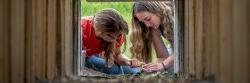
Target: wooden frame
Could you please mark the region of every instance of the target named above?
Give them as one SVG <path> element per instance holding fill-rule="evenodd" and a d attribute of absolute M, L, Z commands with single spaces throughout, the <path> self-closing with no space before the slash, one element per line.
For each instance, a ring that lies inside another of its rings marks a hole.
<path fill-rule="evenodd" d="M 184 74 L 184 25 L 183 27 L 184 23 L 184 1 L 182 0 L 174 0 L 174 7 L 175 5 L 174 13 L 175 23 L 177 23 L 173 26 L 175 26 L 174 35 L 175 35 L 174 40 L 176 41 L 174 45 L 175 47 L 174 51 L 175 50 L 174 54 L 176 55 L 175 60 L 174 66 L 174 70 L 175 74 L 182 75 Z M 80 58 L 82 57 L 84 57 L 80 55 L 81 57 L 78 57 L 74 60 L 78 60 L 73 64 L 77 64 L 76 69 L 78 69 L 74 71 L 77 71 L 79 76 L 84 76 L 84 72 L 79 71 L 80 67 L 81 62 L 82 64 L 83 59 Z M 90 0 L 90 2 L 95 2 L 95 0 Z M 73 42 L 75 43 L 79 43 L 79 41 L 77 42 Z M 78 33 L 77 33 L 78 35 L 80 34 Z"/>
<path fill-rule="evenodd" d="M 174 13 L 175 17 L 174 15 L 175 21 L 174 36 L 174 42 L 175 40 L 174 44 L 175 48 L 174 46 L 175 59 L 174 68 L 174 72 L 179 75 L 183 75 L 184 71 L 184 25 L 183 27 L 184 22 L 184 18 L 183 14 L 184 8 L 184 1 L 182 0 L 175 0 L 175 9 L 174 11 L 175 15 Z"/>
<path fill-rule="evenodd" d="M 25 82 L 32 83 L 41 80 L 48 80 L 61 79 L 73 75 L 73 28 L 73 0 L 1 0 L 0 2 L 1 6 L 0 10 L 3 11 L 0 15 L 0 26 L 1 33 L 0 37 L 1 39 L 0 50 L 1 50 L 0 57 L 1 61 L 0 62 L 0 81 L 5 83 L 12 82 Z"/>
<path fill-rule="evenodd" d="M 249 75 L 245 74 L 248 72 L 250 65 L 246 65 L 250 62 L 245 58 L 249 58 L 249 52 L 245 51 L 250 49 L 248 44 L 249 40 L 249 37 L 247 37 L 249 29 L 249 23 L 247 23 L 247 19 L 249 12 L 246 12 L 248 7 L 247 2 L 250 2 L 246 0 L 202 0 L 185 0 L 185 19 L 184 23 L 185 27 L 184 33 L 185 35 L 184 40 L 185 38 L 185 54 L 185 64 L 184 68 L 187 75 L 193 77 L 197 79 L 202 79 L 224 83 L 231 83 L 238 82 L 245 83 L 249 82 Z"/>
<path fill-rule="evenodd" d="M 81 23 L 81 0 L 74 0 L 74 12 L 73 10 L 74 14 L 74 74 L 80 76 L 84 74 L 82 71 L 82 70 L 84 67 L 85 57 L 83 53 L 82 52 L 82 30 L 80 25 Z"/>
<path fill-rule="evenodd" d="M 0 0 L 0 11 L 4 11 L 0 13 L 0 82 L 8 83 L 11 82 L 23 82 L 31 83 L 44 81 L 47 82 L 51 80 L 62 80 L 74 78 L 74 76 L 78 76 L 74 72 L 74 56 L 80 53 L 78 49 L 74 49 L 80 45 L 74 45 L 74 29 L 76 29 L 79 24 L 74 24 L 75 22 L 79 22 L 77 7 L 73 5 L 80 0 Z M 179 66 L 179 75 L 183 74 L 196 79 L 203 79 L 213 81 L 215 80 L 224 83 L 233 83 L 237 82 L 242 83 L 248 83 L 250 78 L 249 71 L 250 67 L 249 56 L 250 52 L 248 51 L 250 48 L 249 44 L 250 40 L 249 35 L 249 14 L 250 16 L 249 7 L 249 0 L 182 0 L 178 0 L 178 17 L 179 25 L 182 26 L 180 31 L 184 30 L 182 35 L 184 40 L 180 40 L 184 45 L 178 45 L 184 48 L 183 56 L 176 58 L 185 62 L 180 62 L 176 65 Z"/>

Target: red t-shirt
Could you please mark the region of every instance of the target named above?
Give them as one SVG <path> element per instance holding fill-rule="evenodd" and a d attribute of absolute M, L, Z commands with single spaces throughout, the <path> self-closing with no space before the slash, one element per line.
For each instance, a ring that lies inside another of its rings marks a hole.
<path fill-rule="evenodd" d="M 102 40 L 96 38 L 95 31 L 94 31 L 92 22 L 93 18 L 94 17 L 90 16 L 88 17 L 84 17 L 81 19 L 82 35 L 83 46 L 82 47 L 83 50 L 86 50 L 86 55 L 87 57 L 93 55 L 99 54 L 103 52 L 104 51 L 102 47 Z M 124 41 L 123 36 L 122 36 L 117 40 L 116 47 L 118 48 L 122 45 Z"/>

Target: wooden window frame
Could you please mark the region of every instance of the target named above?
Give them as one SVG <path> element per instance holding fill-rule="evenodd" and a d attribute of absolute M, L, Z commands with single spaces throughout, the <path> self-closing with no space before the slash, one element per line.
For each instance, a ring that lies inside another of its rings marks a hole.
<path fill-rule="evenodd" d="M 175 24 L 174 27 L 175 27 L 174 32 L 174 40 L 176 40 L 174 44 L 175 48 L 174 49 L 174 53 L 176 57 L 175 56 L 174 69 L 175 74 L 180 75 L 184 75 L 185 73 L 185 63 L 184 59 L 188 57 L 184 57 L 185 55 L 184 44 L 185 46 L 184 33 L 184 0 L 175 0 L 174 3 L 175 8 L 174 11 Z M 84 52 L 81 52 L 82 49 L 80 44 L 82 44 L 79 42 L 82 42 L 81 32 L 78 31 L 81 31 L 79 19 L 80 19 L 81 4 L 78 4 L 82 1 L 80 0 L 73 0 L 76 1 L 74 4 L 74 50 L 75 48 L 74 53 L 74 74 L 78 76 L 84 76 L 84 72 L 80 71 L 83 69 L 84 65 L 84 63 L 83 63 L 85 59 L 84 59 L 85 57 Z M 76 3 L 77 1 L 79 3 Z M 75 17 L 78 16 L 80 17 Z"/>

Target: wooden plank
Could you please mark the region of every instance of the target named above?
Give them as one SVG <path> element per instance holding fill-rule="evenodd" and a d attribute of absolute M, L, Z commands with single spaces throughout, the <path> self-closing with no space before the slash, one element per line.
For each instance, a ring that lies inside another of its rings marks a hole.
<path fill-rule="evenodd" d="M 65 7 L 66 5 L 65 4 L 67 0 L 61 0 L 63 1 L 59 1 L 58 4 L 58 9 L 61 11 L 57 14 L 59 14 L 58 18 L 60 18 L 60 21 L 58 21 L 60 28 L 58 26 L 58 30 L 60 30 L 61 40 L 60 39 L 62 47 L 59 49 L 57 50 L 61 50 L 60 55 L 61 53 L 60 60 L 61 58 L 60 62 L 61 68 L 59 69 L 62 69 L 58 72 L 60 72 L 60 75 L 65 75 L 66 77 L 66 74 L 64 74 L 68 71 L 66 71 L 67 67 L 66 62 L 67 64 L 67 59 L 71 58 L 70 57 L 66 58 L 67 55 L 66 54 L 67 48 L 64 47 L 68 45 L 64 44 L 66 43 L 66 39 L 68 39 L 64 37 L 66 37 L 65 30 L 66 29 L 65 26 L 66 25 L 69 23 L 71 24 L 70 22 L 66 22 L 66 16 L 65 18 L 66 13 L 65 11 L 66 7 Z M 72 40 L 74 39 L 70 39 L 68 40 Z"/>
<path fill-rule="evenodd" d="M 47 53 L 46 57 L 47 55 L 46 61 L 47 59 L 47 69 L 46 76 L 47 74 L 47 79 L 50 80 L 54 79 L 56 76 L 56 44 L 57 46 L 56 41 L 57 41 L 56 38 L 57 30 L 56 32 L 57 24 L 57 15 L 56 17 L 57 12 L 56 8 L 57 6 L 56 1 L 58 0 L 48 0 L 47 7 L 48 12 L 47 27 L 48 25 L 47 30 Z"/>
<path fill-rule="evenodd" d="M 0 81 L 5 82 L 4 77 L 5 77 L 4 74 L 4 67 L 5 69 L 4 62 L 4 44 L 2 44 L 6 41 L 4 41 L 4 35 L 3 37 L 4 33 L 3 35 L 4 31 L 4 27 L 3 29 L 4 25 L 4 20 L 3 22 L 4 18 L 4 13 L 6 12 L 4 12 L 0 14 L 0 40 L 3 42 L 1 43 L 0 44 L 0 56 L 1 54 L 0 59 L 0 68 L 1 66 L 0 73 Z M 4 11 L 4 3 L 3 5 L 4 1 L 5 0 L 1 0 L 0 3 L 0 11 Z"/>
<path fill-rule="evenodd" d="M 209 28 L 211 28 L 211 49 L 212 47 L 211 51 L 212 49 L 211 53 L 212 57 L 211 55 L 211 73 L 214 74 L 215 78 L 217 78 L 220 72 L 219 71 L 219 62 L 220 56 L 219 58 L 220 54 L 219 56 L 220 49 L 218 48 L 220 48 L 219 37 L 220 32 L 219 29 L 219 7 L 218 9 L 219 5 L 219 1 L 217 0 L 212 0 L 212 4 L 211 2 L 212 6 L 211 5 L 212 9 L 212 12 L 211 16 L 212 20 L 212 24 L 210 25 L 213 25 Z"/>
<path fill-rule="evenodd" d="M 188 33 L 187 31 L 188 35 L 188 38 L 185 39 L 188 39 L 188 59 L 189 57 L 188 61 L 189 67 L 188 71 L 189 69 L 189 74 L 193 76 L 193 74 L 194 76 L 196 72 L 194 71 L 196 70 L 195 67 L 195 52 L 194 47 L 195 49 L 195 44 L 194 39 L 195 41 L 194 34 L 195 36 L 194 27 L 194 17 L 195 19 L 194 10 L 194 0 L 189 0 L 188 3 L 188 18 L 189 16 L 188 21 Z"/>
<path fill-rule="evenodd" d="M 82 51 L 81 48 L 82 47 L 81 44 L 82 43 L 81 40 L 81 29 L 79 23 L 80 25 L 80 19 L 79 17 L 81 13 L 80 10 L 80 0 L 73 0 L 73 28 L 74 26 L 73 33 L 74 31 L 73 35 L 74 39 L 73 45 L 74 44 L 73 48 L 75 49 L 73 54 L 75 54 L 73 55 L 77 57 L 74 57 L 74 74 L 77 75 L 82 75 L 81 67 L 82 61 L 85 59 L 81 59 L 85 57 L 83 56 L 81 56 Z"/>
<path fill-rule="evenodd" d="M 36 5 L 36 16 L 37 16 L 35 20 L 36 24 L 35 27 L 36 25 L 35 32 L 36 32 L 35 35 L 35 54 L 33 60 L 35 60 L 35 72 L 37 79 L 45 79 L 46 73 L 46 69 L 45 65 L 46 61 L 46 12 L 47 14 L 46 5 L 46 0 L 37 0 Z"/>
<path fill-rule="evenodd" d="M 58 19 L 57 26 L 57 36 L 56 34 L 57 38 L 57 42 L 56 40 L 57 45 L 56 47 L 58 52 L 57 53 L 58 56 L 56 56 L 57 60 L 56 62 L 58 70 L 58 76 L 63 77 L 64 75 L 64 70 L 63 72 L 64 68 L 64 56 L 66 56 L 61 54 L 63 54 L 63 50 L 62 49 L 64 45 L 63 44 L 62 36 L 63 37 L 62 31 L 62 27 L 61 24 L 63 20 L 61 16 L 64 15 L 64 12 L 60 12 L 62 11 L 61 8 L 61 7 L 64 8 L 64 6 L 61 6 L 60 2 L 62 1 L 59 1 L 55 4 L 57 4 L 57 11 L 55 12 L 59 12 L 57 14 L 57 21 Z"/>
<path fill-rule="evenodd" d="M 176 71 L 179 75 L 183 75 L 185 72 L 184 65 L 185 65 L 184 61 L 185 63 L 184 56 L 185 58 L 184 54 L 185 50 L 184 52 L 184 44 L 185 46 L 184 41 L 184 28 L 185 30 L 184 25 L 185 27 L 184 22 L 184 0 L 178 0 L 180 1 L 175 1 L 175 3 L 177 3 L 175 8 L 176 14 L 175 16 L 177 17 L 174 19 L 179 19 L 177 20 L 176 21 L 177 26 L 176 24 L 177 28 L 178 26 L 177 32 L 178 30 L 177 34 L 179 34 L 177 38 L 179 42 L 176 42 L 180 44 L 179 45 L 177 53 L 179 52 L 179 57 L 178 61 L 180 63 L 176 65 L 180 68 L 177 70 L 178 69 L 174 69 L 178 71 Z"/>
<path fill-rule="evenodd" d="M 26 48 L 25 53 L 26 51 L 25 64 L 25 69 L 26 79 L 28 79 L 24 82 L 30 83 L 34 83 L 35 81 L 35 76 L 34 71 L 35 67 L 34 67 L 35 65 L 35 61 L 37 59 L 33 57 L 36 57 L 35 53 L 35 48 L 36 50 L 35 45 L 36 41 L 35 40 L 35 28 L 33 27 L 37 27 L 35 25 L 36 21 L 35 23 L 35 17 L 38 17 L 35 15 L 36 7 L 36 0 L 27 0 L 26 3 L 27 4 L 26 7 L 26 16 L 25 16 L 27 20 L 26 23 L 26 31 L 25 29 L 26 33 L 25 35 L 26 37 L 25 39 L 26 43 L 25 41 Z"/>
<path fill-rule="evenodd" d="M 233 52 L 232 48 L 235 48 L 231 45 L 233 45 L 232 41 L 234 40 L 232 31 L 232 1 L 230 0 L 220 0 L 219 4 L 220 12 L 219 18 L 220 22 L 220 54 L 220 76 L 219 78 L 221 83 L 229 83 L 233 82 L 232 73 L 233 72 L 232 69 L 233 65 L 232 67 L 233 60 L 232 58 Z"/>
<path fill-rule="evenodd" d="M 0 62 L 4 65 L 1 65 L 1 72 L 2 72 L 0 81 L 4 83 L 9 83 L 11 82 L 10 75 L 10 64 L 9 66 L 10 59 L 9 61 L 10 57 L 9 54 L 10 56 L 10 28 L 7 27 L 10 27 L 10 18 L 9 20 L 10 14 L 9 15 L 10 11 L 10 1 L 8 0 L 1 0 L 2 10 L 5 12 L 1 12 L 2 14 L 2 26 L 3 26 L 1 31 L 3 32 L 0 34 L 4 34 L 2 36 L 3 41 L 2 42 L 2 48 L 1 46 L 2 50 L 1 54 L 2 56 L 2 60 Z"/>
<path fill-rule="evenodd" d="M 189 47 L 189 12 L 188 14 L 189 10 L 188 6 L 189 8 L 188 1 L 186 0 L 184 2 L 184 70 L 185 74 L 188 74 L 189 72 L 189 56 L 188 58 L 189 54 L 189 49 L 188 51 Z"/>
<path fill-rule="evenodd" d="M 204 70 L 201 70 L 204 72 L 204 76 L 207 77 L 212 74 L 211 73 L 211 71 L 210 73 L 212 67 L 211 66 L 211 57 L 213 56 L 212 53 L 212 47 L 211 49 L 212 45 L 211 46 L 212 38 L 212 33 L 211 28 L 212 17 L 211 19 L 212 11 L 211 0 L 204 0 L 202 3 L 203 9 L 202 7 L 203 17 L 202 15 L 203 19 L 204 19 L 202 25 L 203 23 L 203 32 L 204 36 L 202 37 L 205 38 L 201 41 L 205 44 L 203 44 L 204 48 L 203 47 L 204 52 L 205 53 L 201 55 L 204 57 L 203 62 L 204 62 L 203 66 Z"/>
<path fill-rule="evenodd" d="M 203 69 L 203 48 L 204 50 L 203 45 L 203 26 L 202 22 L 203 24 L 202 12 L 203 14 L 202 9 L 203 9 L 202 4 L 202 0 L 196 0 L 195 3 L 195 26 L 194 24 L 195 28 L 195 42 L 194 40 L 195 44 L 195 57 L 196 63 L 195 61 L 196 71 L 196 78 L 201 79 L 202 79 Z"/>
<path fill-rule="evenodd" d="M 73 74 L 73 26 L 72 28 L 73 24 L 73 10 L 72 12 L 73 8 L 72 9 L 73 5 L 73 0 L 65 0 L 60 2 L 61 5 L 60 9 L 61 7 L 61 14 L 62 12 L 61 19 L 62 17 L 61 25 L 62 29 L 61 27 L 62 39 L 62 45 L 65 45 L 62 48 L 62 56 L 64 57 L 62 61 L 66 63 L 63 63 L 64 67 L 63 69 L 66 69 L 61 72 L 66 72 L 65 73 L 66 74 L 64 75 L 69 76 Z M 63 74 L 65 74 L 63 73 L 61 73 Z"/>
<path fill-rule="evenodd" d="M 24 81 L 24 60 L 25 54 L 24 50 L 25 48 L 24 44 L 25 40 L 24 39 L 25 34 L 24 36 L 25 24 L 25 5 L 24 0 L 11 0 L 11 18 L 10 16 L 11 22 L 10 20 L 11 26 L 10 24 L 11 30 L 11 57 L 10 55 L 11 63 L 11 82 L 15 83 L 20 82 L 18 83 L 23 83 Z"/>
<path fill-rule="evenodd" d="M 3 31 L 3 26 L 4 28 L 3 24 L 4 26 L 3 21 L 4 23 L 3 19 L 4 21 L 3 16 L 4 18 L 3 14 L 4 16 L 3 12 L 1 13 L 0 14 L 0 42 L 1 40 L 0 47 L 0 81 L 3 82 L 4 78 L 3 80 L 4 76 L 4 72 L 3 67 L 4 69 L 4 65 L 3 62 L 4 64 L 3 60 L 4 62 L 3 56 L 4 58 L 3 51 L 4 47 L 3 46 L 3 41 L 4 41 L 3 37 L 4 39 L 3 34 L 4 36 Z M 3 8 L 3 0 L 1 0 L 0 3 L 0 11 L 1 11 L 5 10 Z"/>
<path fill-rule="evenodd" d="M 250 7 L 249 9 L 250 5 L 246 5 L 247 9 L 247 15 L 246 13 L 247 17 L 247 22 L 250 22 L 250 15 L 249 17 L 250 13 Z M 247 42 L 250 42 L 250 35 L 249 37 L 250 33 L 247 33 L 248 37 L 247 38 Z M 250 28 L 248 27 L 250 27 L 250 23 L 247 23 L 247 28 L 248 26 L 247 31 L 250 32 Z M 250 50 L 250 43 L 247 43 L 247 50 Z M 248 77 L 247 83 L 248 82 L 250 82 L 250 74 L 248 74 L 247 78 Z M 247 70 L 250 70 L 250 64 L 247 65 Z M 250 0 L 246 0 L 246 3 L 249 4 L 250 2 Z M 246 54 L 250 55 L 250 51 L 246 51 L 249 52 Z M 250 61 L 249 59 L 247 63 L 250 63 Z M 250 71 L 245 72 L 247 73 L 250 73 Z M 250 57 L 250 56 L 248 56 L 248 60 Z"/>
<path fill-rule="evenodd" d="M 233 25 L 232 27 L 233 35 L 232 35 L 234 39 L 233 42 L 233 49 L 234 53 L 232 57 L 233 57 L 233 62 L 232 66 L 233 70 L 233 83 L 237 83 L 235 82 L 242 83 L 249 83 L 247 82 L 248 78 L 248 74 L 250 73 L 245 73 L 249 71 L 247 68 L 249 63 L 248 62 L 248 56 L 247 51 L 249 51 L 247 48 L 247 43 L 250 43 L 248 42 L 247 41 L 247 36 L 250 36 L 246 34 L 250 32 L 247 31 L 247 23 L 249 23 L 247 20 L 247 6 L 246 0 L 233 0 L 232 5 L 232 21 Z"/>

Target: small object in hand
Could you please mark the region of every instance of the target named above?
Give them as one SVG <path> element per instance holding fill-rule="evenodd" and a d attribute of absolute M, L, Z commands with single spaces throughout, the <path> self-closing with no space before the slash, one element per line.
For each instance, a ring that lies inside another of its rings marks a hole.
<path fill-rule="evenodd" d="M 147 65 L 143 62 L 141 62 L 140 67 L 140 68 L 142 71 L 145 65 Z"/>

